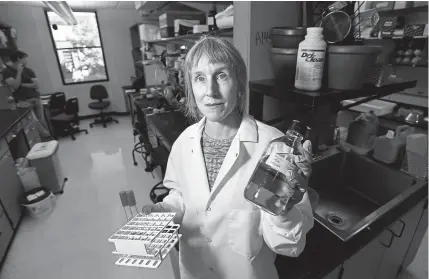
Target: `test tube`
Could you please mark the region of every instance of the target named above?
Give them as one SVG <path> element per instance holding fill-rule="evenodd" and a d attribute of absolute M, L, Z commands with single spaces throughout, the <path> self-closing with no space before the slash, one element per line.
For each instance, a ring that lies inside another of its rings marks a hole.
<path fill-rule="evenodd" d="M 125 214 L 127 221 L 129 220 L 126 210 L 126 206 L 130 205 L 128 204 L 127 191 L 121 191 L 119 194 L 121 201 L 122 205 L 124 209 Z"/>
<path fill-rule="evenodd" d="M 135 197 L 134 192 L 133 190 L 129 190 L 126 192 L 128 203 L 128 205 L 130 208 L 132 216 L 134 216 L 132 209 L 132 207 L 134 207 L 136 211 L 136 215 L 138 212 L 138 210 L 136 206 L 136 201 Z"/>

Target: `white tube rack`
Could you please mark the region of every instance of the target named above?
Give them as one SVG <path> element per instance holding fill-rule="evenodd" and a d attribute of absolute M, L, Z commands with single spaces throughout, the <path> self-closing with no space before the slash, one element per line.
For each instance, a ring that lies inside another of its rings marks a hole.
<path fill-rule="evenodd" d="M 180 226 L 172 222 L 176 213 L 152 213 L 148 215 L 139 213 L 129 221 L 119 230 L 109 238 L 109 242 L 114 243 L 116 250 L 112 253 L 120 256 L 115 265 L 136 267 L 157 268 L 162 262 L 181 237 L 178 233 Z"/>

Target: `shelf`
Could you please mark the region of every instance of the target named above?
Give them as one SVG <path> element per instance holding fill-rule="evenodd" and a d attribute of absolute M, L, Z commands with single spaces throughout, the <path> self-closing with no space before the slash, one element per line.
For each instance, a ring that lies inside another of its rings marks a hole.
<path fill-rule="evenodd" d="M 194 11 L 198 11 L 198 10 L 186 4 L 190 3 L 209 4 L 209 3 L 226 5 L 233 4 L 233 1 L 186 1 L 182 2 L 178 1 L 140 1 L 140 6 L 136 7 L 137 10 L 142 11 L 146 11 L 146 15 L 154 15 L 152 16 L 158 15 L 158 16 L 167 10 L 179 10 L 183 11 L 185 10 Z"/>
<path fill-rule="evenodd" d="M 277 84 L 273 79 L 265 80 L 255 81 L 250 83 L 250 92 L 256 92 L 278 99 L 302 99 L 313 106 L 317 103 L 326 102 L 335 102 L 362 97 L 367 97 L 359 101 L 354 103 L 353 106 L 389 95 L 395 93 L 397 93 L 416 86 L 418 81 L 410 81 L 391 84 L 379 87 L 376 87 L 372 85 L 365 85 L 361 90 L 347 90 L 325 89 L 318 91 L 307 91 L 295 89 L 293 85 L 286 86 Z M 347 106 L 343 108 L 348 108 Z"/>
<path fill-rule="evenodd" d="M 383 37 L 381 38 L 377 37 L 361 38 L 363 40 L 386 40 L 390 39 L 397 40 L 403 40 L 420 39 L 426 39 L 429 37 L 427 36 L 416 36 L 412 37 Z"/>
<path fill-rule="evenodd" d="M 421 6 L 417 7 L 411 7 L 402 9 L 390 10 L 381 10 L 377 12 L 381 15 L 390 14 L 395 15 L 399 15 L 411 13 L 418 12 L 428 12 L 428 6 Z"/>
<path fill-rule="evenodd" d="M 203 35 L 219 36 L 226 37 L 232 37 L 233 35 L 233 28 L 225 28 L 227 29 L 222 29 L 214 31 L 211 31 L 203 33 L 193 34 L 178 36 L 167 38 L 162 38 L 158 40 L 146 41 L 144 42 L 147 43 L 158 44 L 160 45 L 173 44 L 181 45 L 186 44 L 190 42 L 193 42 Z"/>
<path fill-rule="evenodd" d="M 395 67 L 407 67 L 422 68 L 428 68 L 428 65 L 407 65 L 397 64 L 392 65 Z"/>

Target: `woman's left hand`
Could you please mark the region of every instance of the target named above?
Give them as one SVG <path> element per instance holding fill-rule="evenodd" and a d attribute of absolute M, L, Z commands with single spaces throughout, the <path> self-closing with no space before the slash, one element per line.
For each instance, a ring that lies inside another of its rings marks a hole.
<path fill-rule="evenodd" d="M 294 155 L 292 165 L 290 164 L 287 166 L 286 175 L 290 183 L 287 187 L 292 187 L 293 189 L 284 189 L 284 195 L 291 190 L 294 191 L 288 202 L 286 207 L 285 212 L 289 212 L 295 205 L 301 201 L 308 188 L 308 181 L 311 174 L 312 151 L 311 143 L 308 139 L 303 145 L 299 145 L 299 150 L 302 155 Z"/>

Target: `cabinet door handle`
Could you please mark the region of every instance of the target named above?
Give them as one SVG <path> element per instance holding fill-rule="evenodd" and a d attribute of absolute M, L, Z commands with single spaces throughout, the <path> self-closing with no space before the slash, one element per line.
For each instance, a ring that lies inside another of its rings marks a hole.
<path fill-rule="evenodd" d="M 398 237 L 398 238 L 402 236 L 406 225 L 404 221 L 400 220 L 396 220 L 402 224 L 402 228 L 399 234 L 397 234 L 392 231 L 392 232 L 394 235 L 394 236 Z"/>
<path fill-rule="evenodd" d="M 379 241 L 381 245 L 387 248 L 390 248 L 393 242 L 394 237 L 395 235 L 393 231 L 389 229 L 386 230 L 389 231 L 391 234 L 391 236 L 388 244 L 387 245 L 385 244 L 381 241 Z"/>
<path fill-rule="evenodd" d="M 343 277 L 344 270 L 344 266 L 342 264 L 340 271 L 339 272 L 338 279 L 342 279 Z"/>

